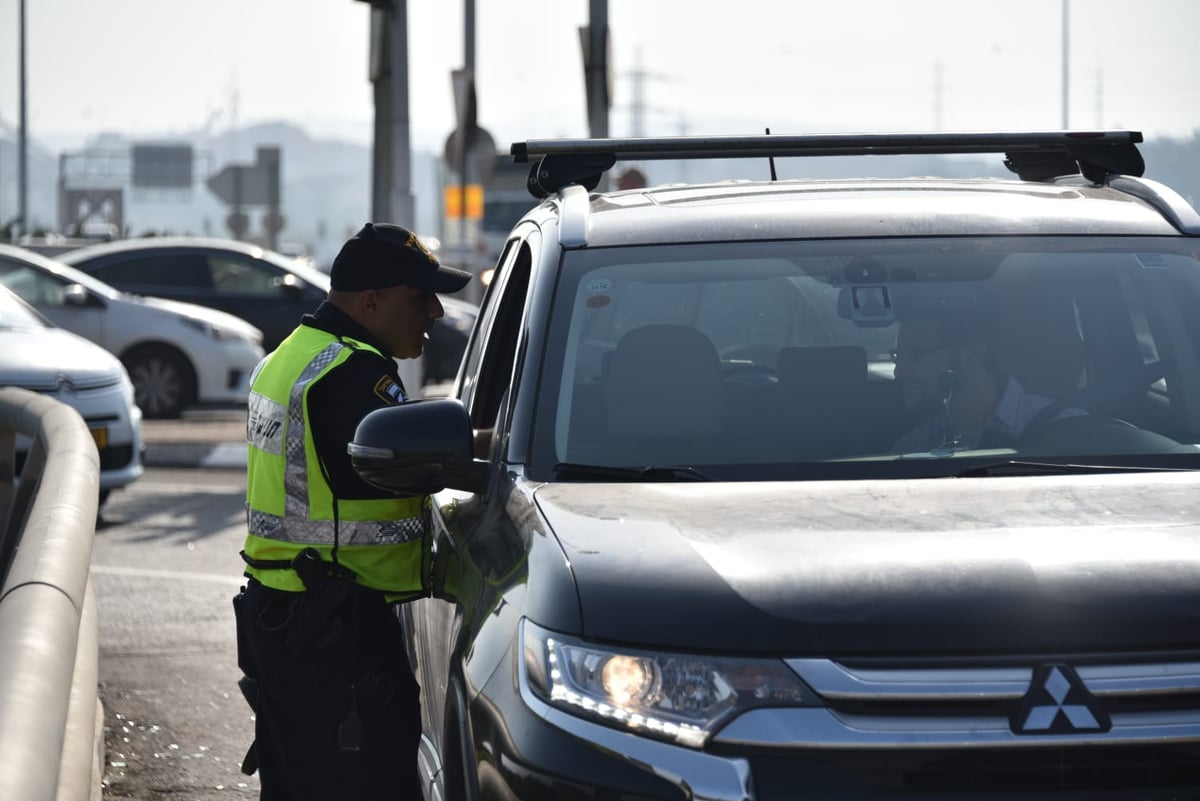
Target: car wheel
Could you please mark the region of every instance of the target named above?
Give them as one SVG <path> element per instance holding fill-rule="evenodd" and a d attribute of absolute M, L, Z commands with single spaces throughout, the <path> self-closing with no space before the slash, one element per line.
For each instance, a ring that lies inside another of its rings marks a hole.
<path fill-rule="evenodd" d="M 153 419 L 178 418 L 184 409 L 194 402 L 195 392 L 195 380 L 189 362 L 178 352 L 163 346 L 146 346 L 131 351 L 122 358 L 134 386 L 135 400 L 146 418 Z"/>

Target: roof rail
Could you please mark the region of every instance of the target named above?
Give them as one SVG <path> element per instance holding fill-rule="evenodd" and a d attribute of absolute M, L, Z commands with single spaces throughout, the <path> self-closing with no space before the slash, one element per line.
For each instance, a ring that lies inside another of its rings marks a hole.
<path fill-rule="evenodd" d="M 1041 181 L 1064 175 L 1081 174 L 1096 184 L 1113 174 L 1142 176 L 1145 164 L 1136 145 L 1144 140 L 1141 132 L 1125 130 L 925 133 L 704 136 L 645 138 L 564 139 L 530 140 L 512 143 L 510 151 L 516 162 L 535 161 L 526 184 L 533 197 L 543 198 L 574 182 L 595 189 L 603 173 L 618 161 L 730 158 L 771 158 L 813 156 L 990 153 L 1004 153 L 1006 166 L 1024 180 Z"/>
<path fill-rule="evenodd" d="M 1154 180 L 1131 176 L 1115 176 L 1109 182 L 1110 187 L 1142 199 L 1154 207 L 1179 230 L 1189 235 L 1200 235 L 1200 213 L 1187 202 L 1180 194 L 1170 187 Z"/>

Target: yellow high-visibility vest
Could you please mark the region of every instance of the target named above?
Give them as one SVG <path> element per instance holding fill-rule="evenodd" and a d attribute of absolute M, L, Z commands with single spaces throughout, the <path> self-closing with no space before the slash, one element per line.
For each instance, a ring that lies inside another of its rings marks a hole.
<path fill-rule="evenodd" d="M 335 540 L 335 499 L 314 444 L 305 401 L 308 391 L 360 348 L 384 356 L 373 346 L 302 324 L 257 369 L 248 401 L 247 538 L 243 549 L 251 564 L 245 571 L 266 586 L 285 591 L 302 591 L 306 587 L 291 568 L 255 568 L 252 563 L 289 561 L 305 548 L 315 548 L 325 561 L 332 561 L 335 542 L 337 563 L 357 574 L 358 584 L 383 591 L 393 601 L 425 594 L 429 572 L 429 498 L 425 496 L 365 500 L 336 499 L 337 523 Z"/>

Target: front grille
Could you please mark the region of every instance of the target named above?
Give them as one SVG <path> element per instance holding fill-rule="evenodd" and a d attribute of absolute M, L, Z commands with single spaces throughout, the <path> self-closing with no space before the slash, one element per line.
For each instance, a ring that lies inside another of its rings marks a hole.
<path fill-rule="evenodd" d="M 1031 658 L 1007 664 L 924 662 L 920 664 L 855 663 L 844 664 L 822 659 L 787 660 L 789 665 L 822 698 L 830 714 L 848 730 L 844 744 L 854 745 L 855 733 L 870 732 L 873 737 L 858 744 L 912 747 L 933 742 L 949 746 L 994 745 L 1020 746 L 1044 740 L 1049 744 L 1085 739 L 1102 744 L 1135 744 L 1144 740 L 1200 739 L 1200 661 L 1195 653 L 1164 658 L 1145 656 L 1135 661 L 1126 656 L 1086 656 Z M 1107 722 L 1092 728 L 1069 718 L 1072 710 L 1087 710 L 1083 717 Z M 1030 711 L 1038 705 L 1043 723 L 1033 725 Z"/>
<path fill-rule="evenodd" d="M 1176 746 L 966 750 L 842 751 L 805 755 L 763 754 L 750 757 L 756 799 L 760 801 L 794 801 L 799 786 L 818 791 L 811 797 L 860 797 L 863 793 L 875 798 L 943 797 L 957 797 L 969 793 L 989 794 L 1012 793 L 1022 798 L 1052 799 L 1053 794 L 1086 791 L 1129 793 L 1115 797 L 1130 799 L 1194 798 L 1200 790 L 1200 745 L 1194 743 Z M 1109 794 L 1096 797 L 1114 798 Z"/>
<path fill-rule="evenodd" d="M 736 718 L 716 734 L 708 747 L 719 754 L 749 759 L 758 799 L 794 798 L 798 782 L 834 798 L 853 791 L 880 798 L 942 797 L 968 793 L 1012 793 L 1017 797 L 1049 797 L 1051 792 L 1097 792 L 1096 798 L 1137 799 L 1200 798 L 1200 653 L 1040 656 L 986 662 L 982 660 L 858 660 L 842 663 L 826 659 L 784 660 L 822 700 L 823 707 L 754 709 Z"/>
<path fill-rule="evenodd" d="M 134 452 L 133 445 L 126 445 L 107 447 L 99 450 L 99 463 L 101 471 L 115 470 L 126 467 L 134 462 Z"/>
<path fill-rule="evenodd" d="M 99 450 L 99 466 L 102 471 L 117 470 L 130 465 L 134 460 L 134 449 L 132 445 L 124 445 L 107 447 Z M 22 451 L 15 454 L 15 475 L 20 475 L 27 458 L 27 453 Z"/>

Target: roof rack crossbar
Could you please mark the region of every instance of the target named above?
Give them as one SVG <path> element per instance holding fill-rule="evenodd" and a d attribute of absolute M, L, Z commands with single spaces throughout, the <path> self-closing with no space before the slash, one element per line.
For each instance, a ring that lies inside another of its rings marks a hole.
<path fill-rule="evenodd" d="M 739 157 L 898 154 L 936 154 L 1060 150 L 1079 145 L 1100 146 L 1132 145 L 1144 141 L 1141 132 L 1122 130 L 1096 131 L 986 132 L 944 133 L 693 136 L 650 138 L 569 139 L 530 140 L 511 144 L 511 153 L 517 162 L 530 161 L 532 156 L 612 153 L 619 160 L 652 160 L 698 158 L 732 158 Z"/>
<path fill-rule="evenodd" d="M 555 190 L 585 163 L 589 176 L 598 174 L 597 164 L 607 162 L 719 158 L 790 157 L 859 155 L 926 155 L 1005 153 L 1007 166 L 1026 180 L 1044 180 L 1059 175 L 1081 173 L 1098 184 L 1107 174 L 1118 173 L 1141 176 L 1145 166 L 1136 145 L 1144 140 L 1141 132 L 1126 130 L 926 133 L 699 136 L 646 138 L 564 139 L 531 140 L 512 143 L 510 150 L 515 162 L 538 162 L 531 172 L 530 191 L 540 198 Z"/>

